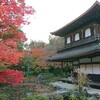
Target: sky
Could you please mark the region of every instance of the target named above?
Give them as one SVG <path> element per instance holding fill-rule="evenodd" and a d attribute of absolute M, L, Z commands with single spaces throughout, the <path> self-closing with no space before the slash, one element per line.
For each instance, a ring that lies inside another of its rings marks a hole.
<path fill-rule="evenodd" d="M 23 27 L 23 31 L 25 32 L 28 39 L 28 43 L 30 40 L 37 41 L 42 41 L 48 43 L 48 39 L 49 39 L 50 32 L 53 32 L 59 29 L 65 25 L 72 21 L 83 13 L 93 5 L 93 3 L 97 0 L 25 0 L 27 5 L 31 5 L 35 10 L 36 11 L 35 14 L 29 17 L 29 21 L 32 23 L 30 25 L 26 26 Z M 100 3 L 100 0 L 98 0 L 99 1 Z"/>

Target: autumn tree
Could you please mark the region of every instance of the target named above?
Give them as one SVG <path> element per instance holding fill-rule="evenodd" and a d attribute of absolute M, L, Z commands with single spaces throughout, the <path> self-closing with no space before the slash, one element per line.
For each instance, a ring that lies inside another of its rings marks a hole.
<path fill-rule="evenodd" d="M 14 66 L 18 65 L 18 64 L 23 58 L 25 54 L 25 52 L 20 49 L 19 51 L 18 46 L 19 48 L 18 44 L 19 44 L 27 40 L 27 39 L 23 31 L 21 31 L 21 26 L 24 24 L 29 24 L 29 23 L 25 18 L 26 15 L 32 14 L 34 13 L 34 9 L 30 6 L 26 6 L 25 2 L 23 1 L 25 0 L 0 0 L 0 70 L 1 68 L 0 77 L 0 83 L 17 84 L 22 82 L 24 78 L 23 78 L 22 74 L 23 73 L 15 70 L 12 70 L 6 68 L 13 65 Z"/>
<path fill-rule="evenodd" d="M 47 44 L 45 42 L 41 41 L 31 41 L 30 43 L 30 47 L 32 56 L 34 59 L 34 68 L 37 69 L 41 69 L 45 67 L 46 65 L 46 52 L 44 51 L 44 47 L 45 48 Z"/>
<path fill-rule="evenodd" d="M 64 38 L 62 38 L 54 36 L 49 36 L 49 43 L 48 44 L 43 42 L 44 41 L 31 41 L 30 46 L 32 54 L 33 58 L 34 56 L 35 61 L 34 65 L 35 64 L 42 69 L 43 68 L 48 68 L 49 62 L 47 61 L 48 57 L 49 57 L 56 53 L 58 49 L 62 49 L 60 48 L 64 47 Z"/>

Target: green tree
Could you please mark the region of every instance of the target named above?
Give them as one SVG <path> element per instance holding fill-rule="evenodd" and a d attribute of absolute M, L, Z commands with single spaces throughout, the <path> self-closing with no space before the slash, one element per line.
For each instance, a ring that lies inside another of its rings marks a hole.
<path fill-rule="evenodd" d="M 63 37 L 53 36 L 50 35 L 49 38 L 49 42 L 47 46 L 45 47 L 45 51 L 48 52 L 48 57 L 54 54 L 60 49 L 64 47 L 64 38 Z"/>
<path fill-rule="evenodd" d="M 30 70 L 33 68 L 34 64 L 34 58 L 30 55 L 32 54 L 26 54 L 20 64 L 21 70 L 23 70 L 24 71 L 26 76 L 28 77 L 30 73 Z"/>
<path fill-rule="evenodd" d="M 31 41 L 29 45 L 31 49 L 32 48 L 44 48 L 47 44 L 45 42 L 41 41 Z"/>

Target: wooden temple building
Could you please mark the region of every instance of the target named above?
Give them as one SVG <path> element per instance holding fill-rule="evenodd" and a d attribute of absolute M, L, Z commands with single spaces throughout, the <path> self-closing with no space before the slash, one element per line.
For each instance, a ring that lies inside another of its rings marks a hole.
<path fill-rule="evenodd" d="M 51 33 L 53 35 L 57 36 L 64 37 L 65 41 L 64 49 L 63 47 L 62 49 L 57 51 L 57 53 L 49 58 L 48 60 L 54 62 L 63 62 L 61 63 L 67 62 L 71 62 L 73 66 L 74 70 L 74 71 L 80 68 L 81 72 L 87 74 L 92 81 L 93 82 L 98 83 L 100 86 L 99 82 L 100 84 L 100 4 L 97 0 L 87 11 L 77 18 L 68 24 L 56 31 Z"/>

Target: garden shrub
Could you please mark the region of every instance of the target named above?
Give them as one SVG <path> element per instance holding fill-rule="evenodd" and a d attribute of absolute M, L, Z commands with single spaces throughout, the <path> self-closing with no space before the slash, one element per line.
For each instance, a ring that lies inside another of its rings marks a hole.
<path fill-rule="evenodd" d="M 55 74 L 53 75 L 65 77 L 70 75 L 72 70 L 72 67 L 70 66 L 66 66 L 62 68 L 55 66 L 50 66 L 50 68 L 48 70 L 49 72 Z"/>
<path fill-rule="evenodd" d="M 55 74 L 49 72 L 47 73 L 43 73 L 39 74 L 42 76 L 42 82 L 44 83 L 48 82 L 46 83 L 51 82 L 58 81 L 59 79 L 59 77 L 54 75 Z"/>
<path fill-rule="evenodd" d="M 47 98 L 41 95 L 38 94 L 33 96 L 28 96 L 22 100 L 49 100 Z"/>
<path fill-rule="evenodd" d="M 0 94 L 0 100 L 7 100 L 7 95 L 5 94 Z"/>
<path fill-rule="evenodd" d="M 64 100 L 63 96 L 59 94 L 54 94 L 46 96 L 48 97 L 48 100 Z"/>
<path fill-rule="evenodd" d="M 63 96 L 59 94 L 55 94 L 54 96 L 53 94 L 54 100 L 63 100 Z"/>

